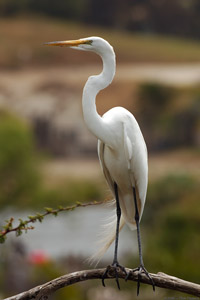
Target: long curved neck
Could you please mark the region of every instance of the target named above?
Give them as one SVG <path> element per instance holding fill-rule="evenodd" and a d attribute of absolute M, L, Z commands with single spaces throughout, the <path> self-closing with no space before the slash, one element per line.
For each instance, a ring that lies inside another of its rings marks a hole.
<path fill-rule="evenodd" d="M 98 75 L 89 77 L 87 81 L 83 90 L 82 104 L 83 108 L 83 114 L 85 122 L 89 130 L 99 139 L 105 143 L 109 145 L 110 143 L 110 136 L 111 134 L 103 118 L 97 113 L 96 106 L 96 97 L 99 91 L 107 87 L 112 81 L 114 77 L 115 73 L 116 65 L 115 54 L 111 46 L 106 53 L 100 55 L 102 59 L 103 63 L 103 68 L 102 72 Z"/>

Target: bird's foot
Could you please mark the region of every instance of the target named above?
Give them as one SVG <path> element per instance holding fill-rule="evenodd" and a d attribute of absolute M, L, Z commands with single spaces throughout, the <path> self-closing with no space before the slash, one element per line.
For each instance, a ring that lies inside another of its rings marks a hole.
<path fill-rule="evenodd" d="M 122 266 L 117 262 L 113 262 L 113 264 L 112 265 L 108 265 L 102 277 L 102 284 L 105 288 L 105 282 L 104 282 L 107 277 L 111 272 L 114 273 L 115 278 L 117 285 L 117 286 L 120 291 L 119 278 L 118 273 L 120 270 L 125 273 L 126 278 L 128 275 L 128 274 L 125 268 Z"/>
<path fill-rule="evenodd" d="M 125 279 L 125 280 L 129 280 L 128 279 L 131 273 L 137 271 L 138 273 L 137 288 L 137 297 L 139 294 L 140 287 L 141 275 L 142 273 L 146 273 L 145 274 L 148 278 L 150 281 L 153 288 L 153 291 L 155 291 L 155 284 L 151 276 L 144 266 L 145 265 L 140 265 L 140 266 L 134 269 L 128 273 Z"/>

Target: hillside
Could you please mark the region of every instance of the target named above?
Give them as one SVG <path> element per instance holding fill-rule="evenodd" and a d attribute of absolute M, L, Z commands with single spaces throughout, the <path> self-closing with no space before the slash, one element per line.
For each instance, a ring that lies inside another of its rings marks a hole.
<path fill-rule="evenodd" d="M 72 65 L 86 63 L 98 62 L 98 58 L 91 54 L 89 58 L 86 53 L 82 52 L 77 55 L 72 54 L 70 51 L 67 53 L 61 49 L 57 49 L 57 51 L 53 51 L 47 47 L 43 47 L 43 43 L 47 41 L 69 39 L 76 39 L 82 37 L 95 35 L 104 37 L 109 40 L 114 47 L 117 55 L 118 62 L 124 62 L 128 63 L 133 62 L 141 63 L 148 62 L 166 62 L 177 62 L 181 63 L 186 62 L 196 62 L 200 60 L 200 42 L 153 35 L 134 34 L 121 31 L 91 26 L 87 26 L 83 24 L 77 24 L 61 21 L 57 21 L 46 18 L 38 18 L 34 17 L 30 18 L 21 17 L 17 18 L 12 18 L 0 19 L 0 35 L 1 39 L 0 56 L 0 67 L 7 68 L 19 68 L 27 66 L 37 66 L 68 63 Z"/>

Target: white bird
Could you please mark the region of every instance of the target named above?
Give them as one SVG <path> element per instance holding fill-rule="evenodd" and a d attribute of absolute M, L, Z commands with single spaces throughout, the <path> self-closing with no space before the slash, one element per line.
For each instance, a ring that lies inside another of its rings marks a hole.
<path fill-rule="evenodd" d="M 117 271 L 119 267 L 125 272 L 128 278 L 129 274 L 127 274 L 125 268 L 120 265 L 117 258 L 119 232 L 125 223 L 128 225 L 131 230 L 137 229 L 140 264 L 134 271 L 138 270 L 138 277 L 137 294 L 139 294 L 140 280 L 141 273 L 144 272 L 151 282 L 153 289 L 155 289 L 154 282 L 144 266 L 142 254 L 139 223 L 141 219 L 144 207 L 146 196 L 148 180 L 148 165 L 147 150 L 145 142 L 139 126 L 133 115 L 127 109 L 120 107 L 115 107 L 106 112 L 102 117 L 97 113 L 95 100 L 98 92 L 107 87 L 112 81 L 114 77 L 116 69 L 116 63 L 115 54 L 112 46 L 105 40 L 99 37 L 90 37 L 77 40 L 52 42 L 46 44 L 52 46 L 69 46 L 75 49 L 95 52 L 102 58 L 103 64 L 103 71 L 98 75 L 89 77 L 84 87 L 82 100 L 83 114 L 85 122 L 90 131 L 98 138 L 98 154 L 100 162 L 104 175 L 116 201 L 117 215 L 117 219 L 108 224 L 107 236 L 105 238 L 105 245 L 100 250 L 97 255 L 101 256 L 115 239 L 115 246 L 114 259 L 112 265 L 115 269 L 116 281 L 119 289 L 118 275 Z M 109 265 L 103 275 L 102 282 L 103 284 L 109 270 Z M 116 231 L 112 229 L 116 226 Z"/>

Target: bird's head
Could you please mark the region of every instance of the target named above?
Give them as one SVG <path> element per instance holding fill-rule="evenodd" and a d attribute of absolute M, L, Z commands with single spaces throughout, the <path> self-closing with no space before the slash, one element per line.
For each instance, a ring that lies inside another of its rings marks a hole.
<path fill-rule="evenodd" d="M 74 49 L 87 51 L 91 51 L 101 55 L 105 50 L 112 49 L 112 47 L 107 41 L 102 38 L 98 37 L 87 37 L 89 38 L 84 38 L 76 40 L 58 41 L 45 43 L 45 45 L 49 46 L 53 46 L 70 47 Z"/>

